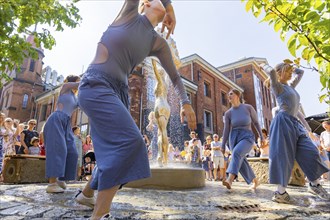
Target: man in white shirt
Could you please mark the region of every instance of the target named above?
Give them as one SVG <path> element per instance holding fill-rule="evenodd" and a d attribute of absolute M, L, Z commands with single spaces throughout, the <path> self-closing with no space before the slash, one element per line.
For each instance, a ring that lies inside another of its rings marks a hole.
<path fill-rule="evenodd" d="M 320 140 L 322 148 L 326 150 L 327 151 L 327 155 L 328 155 L 330 161 L 330 121 L 324 121 L 322 124 L 322 125 L 325 130 L 325 131 L 322 132 L 320 136 Z"/>

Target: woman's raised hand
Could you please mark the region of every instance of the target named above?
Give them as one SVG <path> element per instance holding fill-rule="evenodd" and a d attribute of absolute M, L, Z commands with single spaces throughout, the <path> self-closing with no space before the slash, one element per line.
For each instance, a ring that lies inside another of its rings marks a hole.
<path fill-rule="evenodd" d="M 176 19 L 173 6 L 171 5 L 173 4 L 168 4 L 166 7 L 166 13 L 162 23 L 162 26 L 161 33 L 163 33 L 166 26 L 168 32 L 166 38 L 167 40 L 169 37 L 171 33 L 173 35 L 176 24 Z"/>

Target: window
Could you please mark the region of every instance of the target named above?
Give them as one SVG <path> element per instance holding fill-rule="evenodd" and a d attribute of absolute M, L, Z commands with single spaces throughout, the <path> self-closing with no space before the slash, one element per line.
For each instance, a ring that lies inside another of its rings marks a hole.
<path fill-rule="evenodd" d="M 254 74 L 253 75 L 253 79 L 255 87 L 254 90 L 255 94 L 256 110 L 258 118 L 258 121 L 260 125 L 264 125 L 263 109 L 262 98 L 262 89 L 259 78 Z"/>
<path fill-rule="evenodd" d="M 204 96 L 211 97 L 210 83 L 206 82 L 204 82 Z"/>
<path fill-rule="evenodd" d="M 89 134 L 88 131 L 88 124 L 82 124 L 81 127 L 81 135 L 85 137 Z"/>
<path fill-rule="evenodd" d="M 45 104 L 41 106 L 40 121 L 45 121 L 46 119 L 47 108 L 47 104 Z"/>
<path fill-rule="evenodd" d="M 192 102 L 191 93 L 187 93 L 187 96 L 190 102 L 191 104 Z"/>
<path fill-rule="evenodd" d="M 204 126 L 205 132 L 213 133 L 213 125 L 212 112 L 205 110 L 204 111 Z"/>
<path fill-rule="evenodd" d="M 221 101 L 222 105 L 227 106 L 228 105 L 227 94 L 225 92 L 221 92 Z"/>
<path fill-rule="evenodd" d="M 28 100 L 28 96 L 29 95 L 25 94 L 24 93 L 23 100 L 22 108 L 25 109 L 27 108 Z"/>
<path fill-rule="evenodd" d="M 35 66 L 35 60 L 32 59 L 30 63 L 29 71 L 34 72 Z"/>
<path fill-rule="evenodd" d="M 10 95 L 8 91 L 6 94 L 6 97 L 5 108 L 7 108 L 9 103 L 9 97 Z"/>

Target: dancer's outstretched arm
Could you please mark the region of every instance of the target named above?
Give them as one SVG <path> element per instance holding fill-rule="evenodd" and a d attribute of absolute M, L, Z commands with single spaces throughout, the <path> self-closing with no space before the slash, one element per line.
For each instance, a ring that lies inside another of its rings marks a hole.
<path fill-rule="evenodd" d="M 169 76 L 173 84 L 176 91 L 180 98 L 181 112 L 180 114 L 181 118 L 181 122 L 183 122 L 185 116 L 186 118 L 190 129 L 195 130 L 196 128 L 196 117 L 194 112 L 191 106 L 190 100 L 189 100 L 187 95 L 182 81 L 173 61 L 171 51 L 165 39 L 159 36 L 158 36 L 155 41 L 153 49 L 149 56 L 155 56 L 159 59 L 162 66 L 166 72 Z"/>

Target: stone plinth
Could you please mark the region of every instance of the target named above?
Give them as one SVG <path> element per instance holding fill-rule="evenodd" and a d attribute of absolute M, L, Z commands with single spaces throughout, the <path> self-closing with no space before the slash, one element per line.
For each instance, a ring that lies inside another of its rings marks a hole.
<path fill-rule="evenodd" d="M 260 182 L 261 183 L 265 184 L 269 183 L 269 162 L 268 158 L 248 158 L 248 161 L 256 176 Z M 304 186 L 305 184 L 305 176 L 297 162 L 295 160 L 290 180 L 289 181 L 289 185 Z"/>
<path fill-rule="evenodd" d="M 131 182 L 125 185 L 125 187 L 138 188 L 160 189 L 169 190 L 189 189 L 194 188 L 200 188 L 205 186 L 205 173 L 204 169 L 198 168 L 169 168 L 165 167 L 163 168 L 151 168 L 152 177 Z"/>
<path fill-rule="evenodd" d="M 3 168 L 3 173 L 4 183 L 43 183 L 48 182 L 45 176 L 45 156 L 22 155 L 15 155 L 11 156 L 6 156 L 4 160 L 5 164 Z"/>

